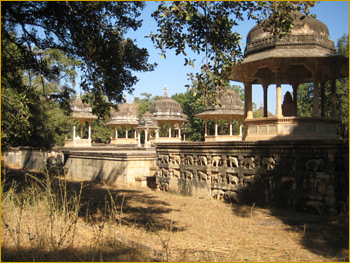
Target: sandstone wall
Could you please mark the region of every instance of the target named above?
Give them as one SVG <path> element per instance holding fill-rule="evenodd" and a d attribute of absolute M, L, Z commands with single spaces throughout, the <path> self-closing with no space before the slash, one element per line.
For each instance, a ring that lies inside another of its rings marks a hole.
<path fill-rule="evenodd" d="M 184 194 L 201 196 L 209 194 L 215 198 L 252 204 L 268 207 L 280 207 L 299 210 L 312 210 L 320 213 L 342 211 L 348 207 L 348 146 L 336 141 L 281 141 L 275 142 L 262 141 L 258 142 L 199 143 L 157 144 L 157 173 L 151 185 L 156 188 L 167 191 L 172 191 Z"/>

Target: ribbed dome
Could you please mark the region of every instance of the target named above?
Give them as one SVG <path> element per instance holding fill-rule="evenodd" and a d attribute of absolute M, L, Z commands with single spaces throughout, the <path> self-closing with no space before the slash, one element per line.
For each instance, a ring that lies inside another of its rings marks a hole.
<path fill-rule="evenodd" d="M 111 110 L 111 121 L 105 124 L 108 125 L 132 125 L 134 126 L 138 124 L 138 109 L 137 104 L 124 102 L 123 104 L 118 105 L 118 109 L 116 111 L 113 107 Z M 126 101 L 126 96 L 124 96 L 124 101 Z"/>
<path fill-rule="evenodd" d="M 196 115 L 194 116 L 198 117 L 211 116 L 217 115 L 218 116 L 222 116 L 243 117 L 244 115 L 244 105 L 240 97 L 235 91 L 227 89 L 224 95 L 219 99 L 218 100 L 218 104 L 216 105 L 207 106 L 205 107 L 203 112 Z"/>
<path fill-rule="evenodd" d="M 295 47 L 297 48 L 304 47 L 309 47 L 311 48 L 315 46 L 328 49 L 333 52 L 335 52 L 334 42 L 330 40 L 329 31 L 326 25 L 320 21 L 314 18 L 310 17 L 306 17 L 303 19 L 300 18 L 304 15 L 300 12 L 295 12 L 295 16 L 294 25 L 290 33 L 286 35 L 281 38 L 275 38 L 272 34 L 268 32 L 264 32 L 263 28 L 259 25 L 254 26 L 250 31 L 247 36 L 247 43 L 245 53 L 246 57 L 247 56 L 252 53 L 263 51 L 263 50 L 277 47 L 280 48 L 287 49 Z"/>
<path fill-rule="evenodd" d="M 187 116 L 183 114 L 183 111 L 179 103 L 174 100 L 169 98 L 167 95 L 167 88 L 165 85 L 165 93 L 163 97 L 152 104 L 150 109 L 149 112 L 153 114 L 157 121 L 161 119 L 168 120 L 165 118 L 169 118 L 173 120 L 186 120 Z"/>
<path fill-rule="evenodd" d="M 82 102 L 82 98 L 81 100 L 79 93 L 78 95 L 74 101 L 70 104 L 70 107 L 73 112 L 73 114 L 72 116 L 77 119 L 97 119 L 97 116 L 93 115 L 92 113 L 92 109 L 90 105 Z"/>
<path fill-rule="evenodd" d="M 240 98 L 240 97 L 235 91 L 231 90 L 226 90 L 226 94 L 219 99 L 218 98 L 219 105 L 209 106 L 206 107 L 205 110 L 221 109 L 242 111 L 242 116 L 243 114 L 243 110 L 244 106 L 242 101 Z"/>

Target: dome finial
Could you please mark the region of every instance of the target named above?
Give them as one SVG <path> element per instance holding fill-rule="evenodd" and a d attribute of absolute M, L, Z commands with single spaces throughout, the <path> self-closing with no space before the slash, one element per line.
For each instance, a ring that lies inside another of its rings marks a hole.
<path fill-rule="evenodd" d="M 164 97 L 165 97 L 169 96 L 167 94 L 167 85 L 165 83 L 164 92 Z"/>

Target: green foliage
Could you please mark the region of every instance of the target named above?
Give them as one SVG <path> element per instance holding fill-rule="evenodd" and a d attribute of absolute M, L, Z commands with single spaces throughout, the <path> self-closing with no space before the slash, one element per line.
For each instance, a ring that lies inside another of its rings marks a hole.
<path fill-rule="evenodd" d="M 90 91 L 98 96 L 100 92 L 107 97 L 109 101 L 121 101 L 123 90 L 132 92 L 137 79 L 131 72 L 136 71 L 142 72 L 154 70 L 154 65 L 147 63 L 149 55 L 145 48 L 139 49 L 132 40 L 124 37 L 129 29 L 136 30 L 141 26 L 141 22 L 138 18 L 145 4 L 143 2 L 115 1 L 89 2 L 73 1 L 24 1 L 20 2 L 2 2 L 2 23 L 1 38 L 15 44 L 23 59 L 17 65 L 19 69 L 30 69 L 35 75 L 42 76 L 48 79 L 58 79 L 61 71 L 59 63 L 52 67 L 50 61 L 46 60 L 45 56 L 48 49 L 54 50 L 50 55 L 57 61 L 55 50 L 61 50 L 69 60 L 74 59 L 82 62 L 73 66 L 79 66 L 83 72 L 82 79 L 82 88 L 86 91 Z M 19 35 L 16 37 L 11 33 L 15 31 Z M 96 103 L 103 102 L 96 98 Z M 102 103 L 101 107 L 106 106 Z"/>
<path fill-rule="evenodd" d="M 200 97 L 200 94 L 196 92 L 194 88 L 186 90 L 188 92 L 173 95 L 171 98 L 178 102 L 182 108 L 184 112 L 188 117 L 189 122 L 187 126 L 186 133 L 186 139 L 193 141 L 204 141 L 204 120 L 199 118 L 194 117 L 194 115 L 199 113 L 203 111 L 203 106 L 198 101 Z"/>
<path fill-rule="evenodd" d="M 241 36 L 237 31 L 240 22 L 244 20 L 246 14 L 248 19 L 253 19 L 258 21 L 266 30 L 279 37 L 289 32 L 293 26 L 294 10 L 303 11 L 306 15 L 309 11 L 309 7 L 315 5 L 315 2 L 305 1 L 269 1 L 265 2 L 257 1 L 196 1 L 192 2 L 182 1 L 175 1 L 173 2 L 162 2 L 157 9 L 152 15 L 156 21 L 158 26 L 157 33 L 151 32 L 149 36 L 157 48 L 161 50 L 161 57 L 166 58 L 166 49 L 174 49 L 177 56 L 181 54 L 185 56 L 185 64 L 194 67 L 195 60 L 188 57 L 187 53 L 188 49 L 194 53 L 205 55 L 204 59 L 205 63 L 201 67 L 201 72 L 194 75 L 190 73 L 190 79 L 197 81 L 197 87 L 203 94 L 203 103 L 208 104 L 207 98 L 214 97 L 227 86 L 229 78 L 228 70 L 243 58 L 243 54 L 240 45 Z"/>
<path fill-rule="evenodd" d="M 145 97 L 141 99 L 139 97 L 135 97 L 134 100 L 134 101 L 138 106 L 139 117 L 140 117 L 150 109 L 152 105 L 152 103 L 161 98 L 160 96 L 156 96 L 152 97 L 152 94 L 144 92 L 145 93 L 141 93 L 141 96 Z"/>
<path fill-rule="evenodd" d="M 29 64 L 27 68 L 20 67 L 26 58 L 16 45 L 6 39 L 2 39 L 2 74 L 1 79 L 2 83 L 1 96 L 1 125 L 2 133 L 1 135 L 2 145 L 20 146 L 30 146 L 47 147 L 55 145 L 63 145 L 67 133 L 70 128 L 71 123 L 67 115 L 69 111 L 60 107 L 68 103 L 62 96 L 60 101 L 56 101 L 53 95 L 57 94 L 62 91 L 59 86 L 54 84 L 52 80 L 34 74 Z M 53 64 L 59 64 L 53 61 L 49 62 L 45 61 L 49 67 Z"/>

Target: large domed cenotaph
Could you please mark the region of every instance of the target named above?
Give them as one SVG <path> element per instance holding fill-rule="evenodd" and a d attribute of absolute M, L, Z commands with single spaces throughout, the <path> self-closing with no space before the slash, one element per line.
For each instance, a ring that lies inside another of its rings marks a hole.
<path fill-rule="evenodd" d="M 274 36 L 270 33 L 264 31 L 260 24 L 253 27 L 247 35 L 247 43 L 245 51 L 245 57 L 242 63 L 234 65 L 230 72 L 230 79 L 244 83 L 245 95 L 244 123 L 245 129 L 244 140 L 250 141 L 279 139 L 337 139 L 336 126 L 337 122 L 336 115 L 336 79 L 348 77 L 348 59 L 336 54 L 334 43 L 330 38 L 327 26 L 318 20 L 304 15 L 299 12 L 295 12 L 294 25 L 290 33 L 280 38 Z M 312 117 L 297 117 L 297 106 L 298 84 L 313 83 L 313 112 Z M 253 119 L 252 102 L 252 91 L 263 86 L 264 117 Z M 268 118 L 268 88 L 276 84 L 276 115 Z M 286 104 L 282 107 L 281 84 L 291 84 L 293 89 L 293 94 L 289 94 Z M 325 116 L 326 99 L 330 99 L 331 113 L 330 117 Z M 330 98 L 325 97 L 326 81 L 330 81 Z M 284 117 L 282 108 L 288 113 Z M 261 86 L 256 88 L 256 83 Z"/>

